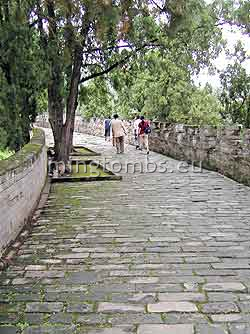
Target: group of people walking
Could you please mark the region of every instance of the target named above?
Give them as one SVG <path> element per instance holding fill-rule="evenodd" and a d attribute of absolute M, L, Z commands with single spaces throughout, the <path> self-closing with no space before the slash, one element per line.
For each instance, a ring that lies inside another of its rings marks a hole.
<path fill-rule="evenodd" d="M 126 129 L 122 120 L 121 121 L 116 113 L 111 121 L 111 117 L 108 117 L 104 122 L 105 136 L 105 140 L 109 140 L 112 132 L 113 144 L 116 148 L 118 154 L 123 154 L 124 152 L 125 137 L 127 133 Z M 134 122 L 133 127 L 134 137 L 134 141 L 136 148 L 141 150 L 145 148 L 148 155 L 149 153 L 149 142 L 148 137 L 151 131 L 150 125 L 149 121 L 145 120 L 144 116 L 137 116 Z"/>

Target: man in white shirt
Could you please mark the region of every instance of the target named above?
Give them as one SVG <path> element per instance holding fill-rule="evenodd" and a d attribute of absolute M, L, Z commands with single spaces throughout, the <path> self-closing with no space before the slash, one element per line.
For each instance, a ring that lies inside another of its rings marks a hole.
<path fill-rule="evenodd" d="M 113 136 L 115 143 L 116 148 L 117 150 L 117 154 L 124 153 L 124 138 L 126 134 L 126 130 L 122 121 L 118 119 L 120 117 L 116 114 L 115 113 L 114 118 L 111 122 Z"/>

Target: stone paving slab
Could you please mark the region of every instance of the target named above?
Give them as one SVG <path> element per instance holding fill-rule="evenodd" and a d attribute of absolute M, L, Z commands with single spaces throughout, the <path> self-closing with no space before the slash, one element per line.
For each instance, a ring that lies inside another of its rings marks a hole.
<path fill-rule="evenodd" d="M 0 333 L 9 334 L 114 334 L 250 334 L 250 189 L 214 172 L 193 173 L 191 169 L 186 173 L 179 173 L 178 168 L 179 162 L 153 152 L 148 156 L 143 152 L 136 151 L 134 147 L 127 146 L 125 155 L 116 156 L 113 147 L 101 138 L 84 135 L 75 135 L 76 143 L 104 154 L 105 162 L 117 167 L 114 163 L 121 162 L 122 181 L 83 183 L 52 184 L 50 195 L 30 236 L 20 248 L 18 255 L 7 269 L 0 275 Z M 161 173 L 158 169 L 154 173 L 144 172 L 150 162 L 157 165 L 165 161 L 173 173 Z M 127 165 L 134 162 L 141 165 L 145 170 L 131 173 L 132 167 Z M 51 141 L 49 132 L 47 138 Z"/>
<path fill-rule="evenodd" d="M 176 324 L 178 325 L 141 325 L 139 326 L 137 334 L 156 334 L 154 333 L 161 334 L 194 334 L 194 329 L 193 325 L 186 324 L 180 325 Z"/>

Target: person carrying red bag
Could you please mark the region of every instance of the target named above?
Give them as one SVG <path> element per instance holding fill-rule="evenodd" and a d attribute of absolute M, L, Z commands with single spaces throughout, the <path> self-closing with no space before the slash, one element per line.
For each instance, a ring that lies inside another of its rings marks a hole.
<path fill-rule="evenodd" d="M 144 116 L 142 116 L 140 117 L 141 121 L 138 126 L 139 130 L 139 138 L 140 150 L 142 150 L 144 146 L 148 155 L 149 153 L 149 135 L 151 132 L 150 124 L 148 120 L 145 120 Z"/>

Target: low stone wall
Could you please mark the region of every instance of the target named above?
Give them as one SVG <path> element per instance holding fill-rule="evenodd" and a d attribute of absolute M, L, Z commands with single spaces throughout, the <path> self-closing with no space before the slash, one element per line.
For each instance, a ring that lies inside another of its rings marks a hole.
<path fill-rule="evenodd" d="M 151 149 L 157 152 L 168 155 L 176 159 L 199 163 L 202 162 L 203 168 L 214 170 L 239 182 L 250 185 L 250 129 L 242 129 L 238 127 L 232 128 L 220 128 L 206 127 L 202 128 L 189 126 L 178 124 L 171 124 L 154 122 L 154 128 L 151 138 Z"/>
<path fill-rule="evenodd" d="M 25 145 L 21 151 L 6 160 L 0 161 L 0 245 L 0 256 L 2 255 L 9 243 L 15 239 L 26 223 L 33 212 L 38 202 L 42 190 L 45 184 L 47 173 L 47 152 L 45 144 L 45 137 L 44 132 L 40 129 L 34 129 L 33 136 L 29 144 Z"/>
<path fill-rule="evenodd" d="M 176 159 L 191 162 L 195 162 L 199 165 L 201 161 L 204 168 L 214 170 L 239 182 L 250 186 L 250 129 L 241 129 L 240 127 L 228 128 L 199 127 L 180 124 L 172 124 L 160 122 L 153 122 L 152 127 L 153 130 L 150 136 L 150 150 L 167 155 Z M 81 117 L 77 117 L 75 125 L 75 131 L 100 136 L 104 136 L 103 120 L 98 120 L 84 121 Z M 128 132 L 127 141 L 133 145 L 133 125 L 129 122 L 125 122 Z"/>

